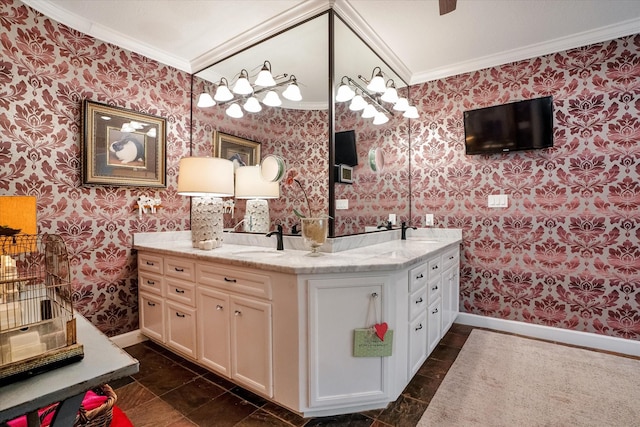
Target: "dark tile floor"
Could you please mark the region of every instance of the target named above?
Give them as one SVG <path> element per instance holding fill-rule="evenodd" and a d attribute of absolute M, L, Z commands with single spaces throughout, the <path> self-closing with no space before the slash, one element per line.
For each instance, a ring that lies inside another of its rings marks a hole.
<path fill-rule="evenodd" d="M 111 383 L 118 396 L 117 404 L 127 415 L 136 427 L 230 426 L 311 427 L 319 426 L 380 427 L 396 426 L 401 427 L 415 426 L 421 417 L 473 328 L 455 323 L 397 400 L 384 409 L 333 417 L 304 418 L 238 386 L 184 359 L 149 341 L 124 349 L 140 361 L 140 370 L 136 375 Z"/>

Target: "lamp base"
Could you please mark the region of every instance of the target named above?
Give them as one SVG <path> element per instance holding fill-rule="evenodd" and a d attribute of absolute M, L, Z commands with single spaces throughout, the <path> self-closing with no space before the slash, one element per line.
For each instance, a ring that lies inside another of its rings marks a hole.
<path fill-rule="evenodd" d="M 266 199 L 251 199 L 246 201 L 246 210 L 244 220 L 244 232 L 261 233 L 269 233 L 270 221 L 268 203 Z"/>
<path fill-rule="evenodd" d="M 192 247 L 207 250 L 213 249 L 222 246 L 223 240 L 223 214 L 224 206 L 221 198 L 195 197 L 192 200 L 191 225 Z"/>

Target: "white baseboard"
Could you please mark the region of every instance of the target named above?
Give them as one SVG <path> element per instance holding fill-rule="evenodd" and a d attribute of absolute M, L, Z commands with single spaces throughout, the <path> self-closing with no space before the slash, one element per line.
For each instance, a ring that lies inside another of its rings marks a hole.
<path fill-rule="evenodd" d="M 634 356 L 640 356 L 640 341 L 614 337 L 585 332 L 564 329 L 509 320 L 494 318 L 466 313 L 459 313 L 455 322 L 466 325 L 492 329 L 505 332 L 513 333 L 525 336 L 573 345 L 607 351 Z"/>
<path fill-rule="evenodd" d="M 119 347 L 123 348 L 143 342 L 149 339 L 141 333 L 139 329 L 133 331 L 115 336 L 110 338 L 111 341 Z"/>

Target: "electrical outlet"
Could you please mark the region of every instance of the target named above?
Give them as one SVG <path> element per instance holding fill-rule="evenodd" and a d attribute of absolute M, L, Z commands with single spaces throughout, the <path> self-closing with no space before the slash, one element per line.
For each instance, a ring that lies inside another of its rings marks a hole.
<path fill-rule="evenodd" d="M 347 199 L 337 199 L 336 202 L 336 210 L 347 210 L 349 207 L 349 203 L 348 205 L 349 200 Z"/>
<path fill-rule="evenodd" d="M 434 215 L 432 214 L 426 214 L 425 217 L 425 226 L 434 226 Z"/>
<path fill-rule="evenodd" d="M 392 225 L 396 225 L 396 214 L 389 214 L 389 218 L 388 219 L 389 221 Z"/>

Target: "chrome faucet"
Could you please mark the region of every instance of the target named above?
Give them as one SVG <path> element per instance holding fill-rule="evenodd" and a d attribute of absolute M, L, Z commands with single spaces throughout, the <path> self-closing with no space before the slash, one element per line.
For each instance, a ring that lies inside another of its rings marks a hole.
<path fill-rule="evenodd" d="M 266 237 L 270 237 L 275 234 L 277 239 L 277 250 L 284 250 L 283 243 L 283 229 L 282 225 L 278 224 L 277 226 L 277 230 L 272 231 L 266 234 Z"/>
<path fill-rule="evenodd" d="M 401 225 L 402 226 L 401 233 L 401 240 L 406 240 L 406 231 L 409 227 L 410 228 L 414 230 L 418 229 L 414 226 L 408 226 L 407 227 L 406 222 L 403 221 Z"/>

